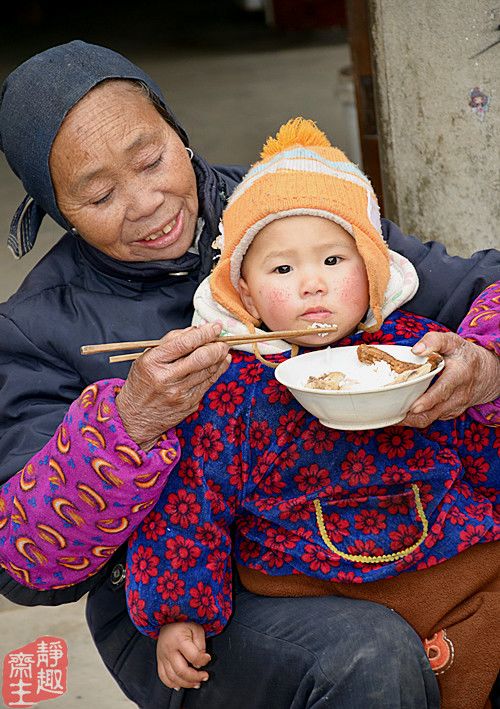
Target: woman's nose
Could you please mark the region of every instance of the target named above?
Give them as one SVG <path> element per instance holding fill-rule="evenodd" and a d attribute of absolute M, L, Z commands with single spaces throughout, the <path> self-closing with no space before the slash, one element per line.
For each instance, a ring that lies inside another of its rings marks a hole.
<path fill-rule="evenodd" d="M 164 195 L 160 188 L 154 185 L 150 185 L 138 184 L 134 182 L 130 184 L 127 193 L 127 218 L 131 221 L 137 221 L 149 217 L 154 214 L 156 210 L 160 207 L 164 200 Z"/>

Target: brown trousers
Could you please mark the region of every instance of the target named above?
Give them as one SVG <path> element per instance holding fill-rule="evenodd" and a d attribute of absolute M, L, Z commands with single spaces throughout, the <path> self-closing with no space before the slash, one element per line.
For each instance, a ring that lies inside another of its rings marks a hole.
<path fill-rule="evenodd" d="M 443 709 L 483 709 L 490 706 L 489 695 L 500 668 L 500 541 L 474 546 L 441 564 L 420 571 L 406 572 L 397 577 L 364 584 L 348 584 L 332 583 L 301 575 L 271 576 L 238 565 L 241 581 L 247 589 L 257 594 L 271 596 L 312 596 L 337 595 L 376 602 L 391 607 L 409 622 L 423 640 L 426 650 L 439 682 Z"/>

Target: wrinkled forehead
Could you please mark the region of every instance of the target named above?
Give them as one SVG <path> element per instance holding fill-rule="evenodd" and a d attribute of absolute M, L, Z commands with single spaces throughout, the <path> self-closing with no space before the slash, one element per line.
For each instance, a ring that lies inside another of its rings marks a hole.
<path fill-rule="evenodd" d="M 126 79 L 105 80 L 88 91 L 66 114 L 57 132 L 51 147 L 50 160 L 60 151 L 60 146 L 64 143 L 64 150 L 70 149 L 75 143 L 91 141 L 100 136 L 104 138 L 112 126 L 113 120 L 120 119 L 128 121 L 133 125 L 153 120 L 163 123 L 155 104 L 151 98 L 147 88 L 137 82 Z"/>

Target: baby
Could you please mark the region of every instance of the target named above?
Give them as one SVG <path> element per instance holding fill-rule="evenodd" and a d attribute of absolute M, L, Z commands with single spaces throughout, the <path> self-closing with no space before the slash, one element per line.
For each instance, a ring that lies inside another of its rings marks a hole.
<path fill-rule="evenodd" d="M 453 421 L 438 421 L 424 430 L 395 426 L 377 430 L 345 432 L 326 428 L 303 409 L 273 376 L 273 366 L 300 348 L 385 343 L 411 346 L 428 331 L 443 329 L 440 325 L 397 309 L 412 297 L 418 285 L 414 268 L 404 259 L 388 250 L 381 236 L 377 199 L 366 176 L 309 121 L 294 119 L 265 144 L 261 161 L 254 165 L 229 200 L 220 237 L 221 258 L 210 278 L 201 285 L 195 297 L 196 321 L 219 320 L 230 334 L 247 334 L 261 325 L 269 330 L 303 329 L 314 323 L 336 324 L 337 330 L 323 337 L 311 330 L 311 335 L 235 350 L 231 366 L 177 431 L 182 450 L 182 461 L 170 477 L 159 502 L 130 540 L 127 565 L 127 597 L 131 618 L 141 632 L 156 638 L 163 625 L 160 665 L 164 681 L 172 687 L 195 687 L 208 678 L 205 636 L 221 633 L 231 613 L 232 577 L 235 567 L 244 586 L 255 593 L 278 596 L 339 595 L 385 603 L 406 618 L 421 637 L 440 683 L 444 707 L 483 708 L 500 664 L 499 517 L 495 509 L 500 471 L 494 431 L 464 415 Z"/>

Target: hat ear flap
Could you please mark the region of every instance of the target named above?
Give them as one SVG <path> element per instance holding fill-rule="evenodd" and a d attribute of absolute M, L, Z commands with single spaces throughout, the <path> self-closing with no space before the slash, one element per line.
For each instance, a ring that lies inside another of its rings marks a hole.
<path fill-rule="evenodd" d="M 231 278 L 231 263 L 229 257 L 225 256 L 218 262 L 216 267 L 212 272 L 210 276 L 210 286 L 214 300 L 220 304 L 240 321 L 246 324 L 250 323 L 254 325 L 258 325 L 260 320 L 247 311 L 241 299 L 240 294 L 234 287 Z"/>
<path fill-rule="evenodd" d="M 373 238 L 357 227 L 353 227 L 353 234 L 358 251 L 363 260 L 367 274 L 369 289 L 369 300 L 372 311 L 375 318 L 375 323 L 374 327 L 366 328 L 360 325 L 361 329 L 367 329 L 371 331 L 379 329 L 383 321 L 382 310 L 382 306 L 386 290 L 389 282 L 390 274 L 388 249 L 382 239 L 378 238 Z"/>

